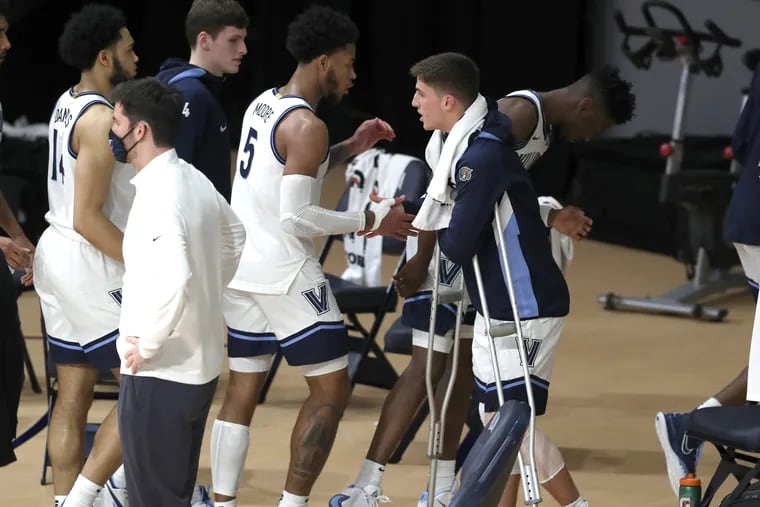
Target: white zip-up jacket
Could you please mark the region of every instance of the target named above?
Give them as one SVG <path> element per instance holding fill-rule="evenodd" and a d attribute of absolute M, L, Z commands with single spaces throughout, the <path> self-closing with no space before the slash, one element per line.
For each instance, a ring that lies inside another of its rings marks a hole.
<path fill-rule="evenodd" d="M 220 375 L 223 363 L 225 334 L 222 301 L 223 292 L 236 271 L 245 240 L 245 229 L 226 201 L 203 174 L 190 164 L 180 159 L 173 148 L 155 158 L 132 179 L 136 193 L 124 233 L 123 250 L 125 265 L 120 333 L 117 345 L 122 362 L 121 374 L 132 374 L 125 364 L 125 353 L 133 346 L 126 341 L 129 336 L 139 337 L 139 352 L 146 360 L 136 374 L 194 385 L 205 384 Z"/>

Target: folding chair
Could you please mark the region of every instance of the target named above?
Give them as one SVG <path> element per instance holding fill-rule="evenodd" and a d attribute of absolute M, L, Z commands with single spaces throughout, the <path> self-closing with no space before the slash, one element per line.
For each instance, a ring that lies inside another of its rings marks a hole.
<path fill-rule="evenodd" d="M 43 318 L 41 322 L 46 384 L 48 407 L 47 413 L 42 417 L 46 419 L 46 424 L 49 428 L 50 420 L 58 392 L 56 374 L 56 367 L 49 354 L 49 347 Z M 119 383 L 109 370 L 101 373 L 95 389 L 94 400 L 117 400 Z M 94 442 L 94 438 L 100 424 L 87 422 L 85 430 L 85 450 L 84 459 L 88 456 Z M 47 432 L 41 477 L 40 481 L 41 485 L 47 484 L 47 469 L 51 464 L 47 449 L 49 431 Z"/>
<path fill-rule="evenodd" d="M 760 482 L 760 459 L 746 453 L 760 453 L 760 406 L 756 405 L 747 406 L 715 407 L 696 410 L 692 412 L 687 430 L 688 435 L 712 443 L 717 449 L 721 459 L 704 493 L 700 506 L 708 507 L 720 486 L 731 474 L 738 482 L 738 486 L 720 503 L 721 507 L 735 505 L 760 505 Z M 748 499 L 754 499 L 751 503 Z"/>
<path fill-rule="evenodd" d="M 391 281 L 385 286 L 366 287 L 326 272 L 326 277 L 329 282 L 339 308 L 344 315 L 349 333 L 349 361 L 348 372 L 353 386 L 358 383 L 390 390 L 399 376 L 376 341 L 379 330 L 387 313 L 395 311 L 399 299 Z M 417 160 L 407 165 L 395 195 L 405 195 L 411 198 L 424 194 L 430 175 L 429 168 L 421 161 Z M 401 256 L 396 271 L 403 265 L 405 243 L 392 238 L 383 238 L 382 253 Z M 276 373 L 282 361 L 282 355 L 279 351 L 274 358 L 261 392 L 259 402 L 263 403 Z M 334 242 L 343 239 L 341 235 L 327 237 L 318 261 L 323 264 Z M 346 211 L 350 185 L 348 185 L 335 209 L 339 211 Z M 367 327 L 358 320 L 361 315 L 371 316 L 372 324 Z"/>

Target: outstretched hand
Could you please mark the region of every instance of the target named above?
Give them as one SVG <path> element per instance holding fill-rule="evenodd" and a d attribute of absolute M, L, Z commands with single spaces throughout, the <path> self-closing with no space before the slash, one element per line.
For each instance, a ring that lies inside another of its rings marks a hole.
<path fill-rule="evenodd" d="M 382 140 L 392 141 L 395 137 L 395 133 L 392 127 L 386 122 L 378 118 L 365 121 L 358 127 L 350 139 L 351 151 L 354 154 L 359 154 L 373 147 L 378 142 Z"/>
<path fill-rule="evenodd" d="M 587 236 L 590 231 L 593 222 L 591 218 L 587 217 L 582 209 L 572 206 L 567 206 L 557 211 L 554 215 L 551 226 L 559 232 L 576 240 L 580 240 Z"/>
<path fill-rule="evenodd" d="M 402 204 L 405 199 L 404 195 L 392 199 L 394 203 L 385 215 L 376 229 L 372 231 L 362 231 L 361 235 L 365 234 L 369 238 L 377 236 L 389 236 L 403 241 L 410 236 L 417 236 L 418 231 L 412 227 L 412 222 L 416 216 L 405 212 Z M 386 200 L 380 197 L 373 191 L 370 195 L 371 202 L 379 204 Z"/>

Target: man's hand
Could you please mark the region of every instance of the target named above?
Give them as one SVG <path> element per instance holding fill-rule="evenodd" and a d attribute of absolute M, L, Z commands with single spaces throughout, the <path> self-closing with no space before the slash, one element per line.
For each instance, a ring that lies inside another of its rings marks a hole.
<path fill-rule="evenodd" d="M 27 287 L 32 286 L 34 281 L 33 278 L 33 269 L 34 268 L 30 267 L 26 269 L 25 268 L 25 273 L 21 278 L 20 280 L 22 284 L 23 285 Z"/>
<path fill-rule="evenodd" d="M 565 235 L 577 240 L 583 239 L 589 233 L 593 222 L 591 218 L 587 217 L 581 209 L 573 206 L 569 206 L 558 210 L 552 210 L 548 221 L 550 226 Z"/>
<path fill-rule="evenodd" d="M 374 119 L 363 122 L 357 129 L 348 141 L 349 150 L 352 154 L 357 155 L 373 147 L 378 142 L 382 140 L 392 141 L 395 137 L 395 133 L 392 127 L 386 122 L 375 117 Z"/>
<path fill-rule="evenodd" d="M 0 237 L 0 248 L 5 256 L 7 262 L 14 270 L 21 270 L 31 268 L 33 256 L 34 247 L 26 240 L 29 247 L 26 247 L 7 237 Z"/>
<path fill-rule="evenodd" d="M 427 276 L 429 263 L 427 263 L 419 256 L 416 255 L 409 259 L 406 263 L 393 277 L 396 288 L 400 296 L 406 298 L 417 292 Z"/>
<path fill-rule="evenodd" d="M 135 375 L 145 360 L 139 353 L 139 338 L 132 336 L 127 337 L 127 342 L 134 345 L 131 349 L 127 350 L 125 355 L 126 363 L 127 368 L 131 369 L 132 373 Z"/>
<path fill-rule="evenodd" d="M 416 215 L 407 214 L 404 210 L 402 203 L 405 199 L 404 195 L 394 198 L 394 204 L 382 220 L 379 226 L 375 230 L 371 230 L 373 223 L 368 223 L 364 230 L 357 233 L 360 236 L 366 235 L 369 238 L 377 236 L 389 236 L 403 241 L 410 236 L 417 236 L 418 231 L 411 226 Z M 377 204 L 381 202 L 385 199 L 380 197 L 373 191 L 370 195 L 370 199 Z"/>

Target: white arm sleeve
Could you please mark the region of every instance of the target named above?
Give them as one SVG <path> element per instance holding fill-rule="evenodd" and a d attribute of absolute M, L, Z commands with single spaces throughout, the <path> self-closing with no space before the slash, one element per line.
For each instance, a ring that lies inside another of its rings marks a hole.
<path fill-rule="evenodd" d="M 364 211 L 352 212 L 340 212 L 326 209 L 313 202 L 315 196 L 319 194 L 314 187 L 319 184 L 316 179 L 307 175 L 292 174 L 282 176 L 280 192 L 280 225 L 284 232 L 300 237 L 311 237 L 358 232 L 365 228 L 365 215 Z"/>

